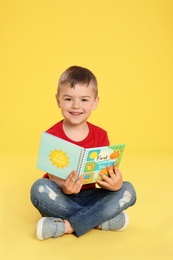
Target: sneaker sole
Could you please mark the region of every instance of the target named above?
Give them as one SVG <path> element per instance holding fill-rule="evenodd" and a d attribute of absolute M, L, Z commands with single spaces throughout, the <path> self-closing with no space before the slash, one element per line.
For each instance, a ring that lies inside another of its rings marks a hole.
<path fill-rule="evenodd" d="M 39 240 L 44 240 L 42 235 L 42 231 L 43 223 L 46 218 L 47 217 L 42 217 L 38 222 L 37 224 L 36 235 Z"/>

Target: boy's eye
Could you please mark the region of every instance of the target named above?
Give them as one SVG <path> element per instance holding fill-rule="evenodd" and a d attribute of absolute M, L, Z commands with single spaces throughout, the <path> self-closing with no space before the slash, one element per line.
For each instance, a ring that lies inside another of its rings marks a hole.
<path fill-rule="evenodd" d="M 65 101 L 71 101 L 71 98 L 65 98 Z"/>
<path fill-rule="evenodd" d="M 87 99 L 82 99 L 83 102 L 87 102 L 89 100 Z"/>

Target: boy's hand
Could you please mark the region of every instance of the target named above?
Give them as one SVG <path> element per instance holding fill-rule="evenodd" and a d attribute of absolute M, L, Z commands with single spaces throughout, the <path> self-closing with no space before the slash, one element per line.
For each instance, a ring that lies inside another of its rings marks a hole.
<path fill-rule="evenodd" d="M 109 176 L 107 176 L 101 172 L 99 173 L 103 180 L 97 180 L 97 183 L 101 188 L 106 189 L 112 191 L 114 191 L 119 190 L 122 186 L 122 175 L 118 168 L 116 164 L 115 165 L 114 163 L 113 168 L 111 166 L 107 166 L 107 171 L 108 169 Z"/>
<path fill-rule="evenodd" d="M 83 176 L 80 176 L 77 180 L 78 173 L 74 171 L 73 170 L 64 182 L 62 186 L 61 187 L 62 191 L 66 194 L 76 194 L 80 192 L 78 191 L 80 191 L 83 184 L 84 180 Z"/>

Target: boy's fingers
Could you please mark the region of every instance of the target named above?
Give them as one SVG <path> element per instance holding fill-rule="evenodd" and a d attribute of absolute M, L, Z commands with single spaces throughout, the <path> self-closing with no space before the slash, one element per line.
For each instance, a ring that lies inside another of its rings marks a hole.
<path fill-rule="evenodd" d="M 114 165 L 114 173 L 117 175 L 121 176 L 121 172 L 119 170 L 117 165 L 115 163 Z"/>
<path fill-rule="evenodd" d="M 109 177 L 107 176 L 101 172 L 100 175 L 102 177 L 102 180 L 98 181 L 103 184 L 109 183 L 111 178 L 110 178 L 112 176 Z M 103 180 L 103 181 L 102 180 Z"/>
<path fill-rule="evenodd" d="M 107 168 L 108 172 L 111 178 L 112 177 L 113 177 L 115 173 L 114 171 L 116 170 L 113 168 L 113 166 L 108 165 Z"/>
<path fill-rule="evenodd" d="M 77 172 L 74 171 L 67 177 L 66 182 L 68 184 L 73 185 L 75 183 L 77 176 Z"/>

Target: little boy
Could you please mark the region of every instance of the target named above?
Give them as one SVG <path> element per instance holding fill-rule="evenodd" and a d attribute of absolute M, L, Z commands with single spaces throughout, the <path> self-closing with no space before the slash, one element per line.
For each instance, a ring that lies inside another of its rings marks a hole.
<path fill-rule="evenodd" d="M 125 229 L 128 224 L 128 215 L 123 211 L 134 204 L 136 200 L 136 193 L 131 183 L 122 181 L 122 176 L 120 171 L 115 164 L 112 168 L 108 166 L 109 177 L 100 172 L 101 178 L 96 182 L 98 187 L 94 184 L 83 185 L 84 180 L 82 175 L 76 181 L 77 175 L 77 171 L 72 171 L 69 175 L 66 180 L 54 176 L 48 173 L 34 183 L 31 189 L 31 201 L 41 214 L 42 218 L 37 222 L 37 238 L 41 240 L 51 238 L 56 238 L 68 233 L 74 233 L 79 237 L 94 228 L 101 230 L 109 230 L 116 231 Z M 97 106 L 99 102 L 97 80 L 91 71 L 85 68 L 77 66 L 71 66 L 61 76 L 58 83 L 58 88 L 56 96 L 57 103 L 63 116 L 63 120 L 51 127 L 47 132 L 68 141 L 86 148 L 104 146 L 108 146 L 109 142 L 107 132 L 99 127 L 92 124 L 87 121 L 91 113 Z"/>

